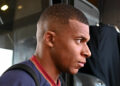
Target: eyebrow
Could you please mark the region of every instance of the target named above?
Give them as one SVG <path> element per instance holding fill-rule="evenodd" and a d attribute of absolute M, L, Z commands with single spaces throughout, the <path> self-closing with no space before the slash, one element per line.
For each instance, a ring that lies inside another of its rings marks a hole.
<path fill-rule="evenodd" d="M 80 36 L 72 35 L 76 38 L 83 38 L 84 40 L 88 42 L 90 39 L 90 37 L 88 38 L 83 35 Z"/>

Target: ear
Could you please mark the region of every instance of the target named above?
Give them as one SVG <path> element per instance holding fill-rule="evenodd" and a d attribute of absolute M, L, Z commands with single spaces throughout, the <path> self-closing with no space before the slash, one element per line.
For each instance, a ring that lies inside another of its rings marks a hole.
<path fill-rule="evenodd" d="M 53 47 L 54 45 L 55 36 L 56 36 L 55 32 L 49 31 L 47 31 L 44 35 L 44 40 L 46 45 L 50 46 L 48 47 Z"/>

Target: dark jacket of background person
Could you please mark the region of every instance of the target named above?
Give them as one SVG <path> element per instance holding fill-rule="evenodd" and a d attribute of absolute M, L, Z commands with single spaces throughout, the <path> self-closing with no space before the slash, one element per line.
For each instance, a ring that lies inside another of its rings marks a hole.
<path fill-rule="evenodd" d="M 92 55 L 90 59 L 87 59 L 87 63 L 84 68 L 80 69 L 80 71 L 86 73 L 96 76 L 102 80 L 104 81 L 107 86 L 120 86 L 120 33 L 118 33 L 114 27 L 109 25 L 100 25 L 99 27 L 95 26 L 91 26 L 90 29 L 90 36 L 91 38 L 88 44 L 91 51 Z"/>

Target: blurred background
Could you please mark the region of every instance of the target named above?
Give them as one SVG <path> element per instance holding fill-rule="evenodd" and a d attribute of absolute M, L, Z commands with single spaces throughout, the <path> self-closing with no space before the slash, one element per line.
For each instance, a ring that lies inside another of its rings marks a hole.
<path fill-rule="evenodd" d="M 54 4 L 61 3 L 69 4 L 83 11 L 83 12 L 86 16 L 88 19 L 90 25 L 99 25 L 99 23 L 109 24 L 114 25 L 118 27 L 119 30 L 120 26 L 120 4 L 119 6 L 120 0 L 0 0 L 0 75 L 10 66 L 19 62 L 26 60 L 32 56 L 34 52 L 36 44 L 36 39 L 35 35 L 36 31 L 36 24 L 43 10 L 49 6 Z"/>

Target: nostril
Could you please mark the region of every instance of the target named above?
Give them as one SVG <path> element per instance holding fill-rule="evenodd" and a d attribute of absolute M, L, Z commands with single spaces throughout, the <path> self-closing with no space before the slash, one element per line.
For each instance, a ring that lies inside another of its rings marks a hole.
<path fill-rule="evenodd" d="M 89 58 L 91 56 L 91 52 L 87 44 L 84 44 L 86 45 L 82 48 L 82 52 L 81 53 L 84 57 Z"/>
<path fill-rule="evenodd" d="M 84 53 L 84 57 L 89 58 L 90 56 L 91 55 L 85 54 Z"/>
<path fill-rule="evenodd" d="M 89 49 L 86 51 L 84 51 L 82 55 L 87 58 L 89 58 L 91 55 L 91 53 Z"/>

